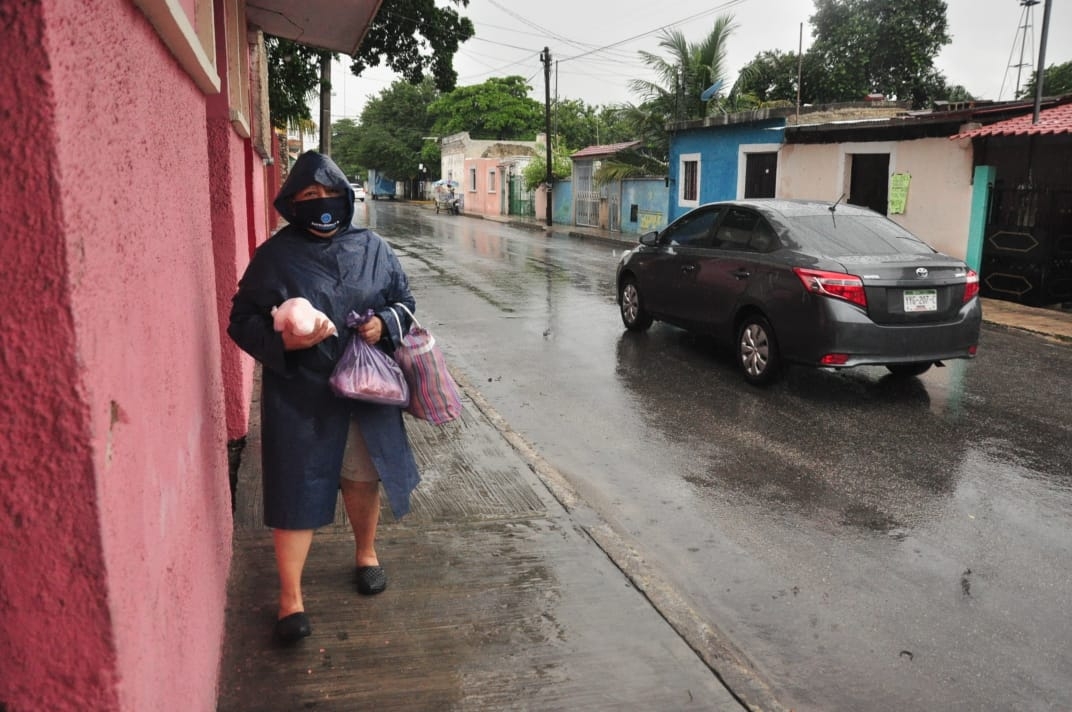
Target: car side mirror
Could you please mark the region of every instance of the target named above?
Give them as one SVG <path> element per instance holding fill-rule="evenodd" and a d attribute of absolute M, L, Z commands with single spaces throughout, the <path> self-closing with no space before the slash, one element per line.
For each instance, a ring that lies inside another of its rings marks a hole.
<path fill-rule="evenodd" d="M 656 246 L 658 242 L 658 232 L 654 231 L 651 231 L 640 236 L 639 241 L 642 245 L 649 246 Z"/>

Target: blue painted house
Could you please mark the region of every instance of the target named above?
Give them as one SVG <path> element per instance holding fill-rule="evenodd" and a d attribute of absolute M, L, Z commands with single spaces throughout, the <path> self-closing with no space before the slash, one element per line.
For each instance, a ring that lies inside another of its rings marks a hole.
<path fill-rule="evenodd" d="M 694 207 L 709 202 L 747 197 L 776 197 L 778 153 L 783 142 L 787 119 L 794 109 L 767 109 L 716 116 L 674 124 L 670 127 L 668 221 L 672 221 Z"/>

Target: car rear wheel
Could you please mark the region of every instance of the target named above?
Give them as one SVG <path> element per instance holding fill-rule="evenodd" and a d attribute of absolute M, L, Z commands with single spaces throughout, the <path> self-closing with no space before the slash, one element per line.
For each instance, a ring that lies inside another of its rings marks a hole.
<path fill-rule="evenodd" d="M 620 291 L 619 299 L 622 321 L 626 328 L 631 331 L 645 331 L 653 324 L 653 318 L 643 307 L 639 292 L 635 280 L 630 278 L 623 281 Z"/>
<path fill-rule="evenodd" d="M 914 362 L 912 363 L 888 364 L 885 366 L 894 376 L 905 377 L 917 376 L 925 372 L 931 368 L 933 362 Z"/>
<path fill-rule="evenodd" d="M 766 385 L 774 380 L 780 367 L 780 358 L 774 333 L 769 323 L 762 315 L 754 314 L 745 317 L 738 330 L 737 339 L 737 361 L 746 381 L 754 385 Z"/>

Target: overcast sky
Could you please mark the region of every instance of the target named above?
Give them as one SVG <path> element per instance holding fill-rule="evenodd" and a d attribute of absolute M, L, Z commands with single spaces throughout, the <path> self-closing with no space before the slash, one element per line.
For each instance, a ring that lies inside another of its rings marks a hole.
<path fill-rule="evenodd" d="M 661 28 L 679 29 L 689 41 L 698 42 L 709 32 L 717 15 L 732 14 L 737 25 L 728 42 L 729 83 L 735 81 L 738 71 L 763 50 L 797 51 L 803 22 L 803 46 L 806 51 L 812 41 L 808 17 L 814 12 L 813 0 L 613 0 L 540 0 L 522 3 L 515 0 L 472 0 L 462 13 L 473 21 L 477 35 L 462 45 L 454 60 L 460 86 L 478 84 L 493 76 L 520 75 L 529 81 L 534 99 L 544 101 L 544 79 L 539 54 L 546 45 L 553 56 L 551 94 L 563 99 L 582 99 L 591 105 L 638 102 L 627 86 L 630 78 L 653 78 L 637 55 L 638 49 L 665 55 L 657 45 Z M 977 98 L 1012 100 L 1017 80 L 1016 64 L 1024 63 L 1020 79 L 1022 85 L 1038 63 L 1045 1 L 1026 9 L 1019 0 L 947 0 L 950 41 L 935 59 L 950 85 L 961 84 Z M 350 74 L 347 57 L 333 67 L 333 118 L 358 118 L 365 101 L 385 89 L 396 77 L 382 66 L 357 79 Z M 1046 66 L 1072 61 L 1072 0 L 1052 0 L 1045 60 Z"/>

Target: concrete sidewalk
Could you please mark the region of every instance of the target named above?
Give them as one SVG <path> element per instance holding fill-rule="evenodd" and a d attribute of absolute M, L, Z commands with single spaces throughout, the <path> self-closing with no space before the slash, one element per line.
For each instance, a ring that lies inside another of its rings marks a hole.
<path fill-rule="evenodd" d="M 423 478 L 409 516 L 395 522 L 385 508 L 377 549 L 390 581 L 386 592 L 375 597 L 358 596 L 352 582 L 353 541 L 340 503 L 335 524 L 317 532 L 305 573 L 304 594 L 314 634 L 292 648 L 279 647 L 272 638 L 277 587 L 270 531 L 261 526 L 259 405 L 253 403 L 251 428 L 239 472 L 234 549 L 218 707 L 221 712 L 326 710 L 740 710 L 745 708 L 711 667 L 728 670 L 748 698 L 766 709 L 779 709 L 743 657 L 723 644 L 685 608 L 665 599 L 666 618 L 647 596 L 668 596 L 643 578 L 642 564 L 498 416 L 468 382 L 460 380 L 466 407 L 462 420 L 438 427 L 406 417 Z"/>

